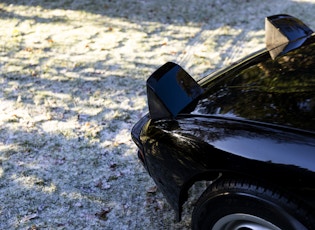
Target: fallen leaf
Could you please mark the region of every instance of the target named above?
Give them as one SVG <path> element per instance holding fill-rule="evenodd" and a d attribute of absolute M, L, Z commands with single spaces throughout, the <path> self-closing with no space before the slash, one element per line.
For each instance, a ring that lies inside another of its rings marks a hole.
<path fill-rule="evenodd" d="M 26 222 L 33 219 L 38 218 L 38 214 L 37 213 L 33 213 L 33 214 L 28 215 L 22 218 L 21 222 Z"/>
<path fill-rule="evenodd" d="M 107 214 L 110 213 L 111 209 L 108 207 L 105 208 L 101 210 L 101 211 L 95 214 L 95 217 L 96 215 L 99 219 L 103 220 L 107 220 Z"/>
<path fill-rule="evenodd" d="M 157 189 L 157 186 L 154 186 L 150 187 L 146 190 L 148 192 L 146 193 L 154 194 L 152 193 L 156 193 Z"/>

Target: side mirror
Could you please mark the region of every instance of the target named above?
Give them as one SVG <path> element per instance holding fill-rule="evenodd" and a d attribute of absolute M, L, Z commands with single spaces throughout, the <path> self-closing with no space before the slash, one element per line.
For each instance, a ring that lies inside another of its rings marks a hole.
<path fill-rule="evenodd" d="M 280 15 L 276 15 L 265 18 L 266 42 L 266 47 L 270 54 L 273 60 L 280 55 L 284 54 L 302 45 L 305 41 L 313 32 L 313 31 L 300 20 L 296 18 L 289 15 L 282 14 Z"/>
<path fill-rule="evenodd" d="M 182 111 L 191 105 L 203 92 L 203 90 L 198 84 L 183 68 L 176 64 L 171 62 L 168 62 L 161 67 L 152 74 L 147 81 L 147 87 L 148 103 L 149 111 L 151 119 L 174 118 Z"/>

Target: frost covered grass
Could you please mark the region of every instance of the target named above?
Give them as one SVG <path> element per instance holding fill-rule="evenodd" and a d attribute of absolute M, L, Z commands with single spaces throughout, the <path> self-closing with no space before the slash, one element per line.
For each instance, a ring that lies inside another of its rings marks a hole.
<path fill-rule="evenodd" d="M 0 177 L 0 229 L 190 229 L 190 213 L 195 199 L 186 202 L 183 222 L 175 223 L 173 212 L 160 192 L 155 189 L 154 184 L 137 160 L 136 149 L 130 138 L 130 130 L 133 124 L 147 112 L 145 80 L 156 68 L 168 61 L 174 61 L 182 65 L 197 79 L 262 47 L 264 40 L 264 16 L 281 13 L 291 14 L 304 20 L 310 27 L 315 28 L 314 11 L 314 1 L 237 1 L 175 1 L 163 2 L 151 0 L 147 1 L 70 0 L 42 1 L 9 0 L 0 2 Z"/>

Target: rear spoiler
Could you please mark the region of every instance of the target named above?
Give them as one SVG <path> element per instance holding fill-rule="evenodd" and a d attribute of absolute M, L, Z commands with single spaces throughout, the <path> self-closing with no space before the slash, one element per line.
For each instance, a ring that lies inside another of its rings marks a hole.
<path fill-rule="evenodd" d="M 172 119 L 176 117 L 181 111 L 188 110 L 191 106 L 196 100 L 203 92 L 203 90 L 198 84 L 183 68 L 176 64 L 171 62 L 168 62 L 162 66 L 151 75 L 147 81 L 147 91 L 148 103 L 149 111 L 151 119 L 155 120 L 160 119 Z"/>
<path fill-rule="evenodd" d="M 273 60 L 278 56 L 286 53 L 302 45 L 309 36 L 314 32 L 300 20 L 296 18 L 289 15 L 283 14 L 275 15 L 265 18 L 265 27 L 266 33 L 265 37 L 266 41 L 266 47 L 269 52 Z"/>

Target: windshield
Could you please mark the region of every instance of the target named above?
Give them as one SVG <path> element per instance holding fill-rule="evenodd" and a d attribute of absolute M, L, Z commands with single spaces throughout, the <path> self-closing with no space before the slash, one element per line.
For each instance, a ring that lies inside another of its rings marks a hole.
<path fill-rule="evenodd" d="M 276 59 L 272 60 L 267 52 L 263 53 L 218 77 L 213 81 L 207 82 L 204 86 L 207 91 L 206 95 L 199 103 L 196 108 L 195 113 L 208 114 L 213 114 L 241 118 L 290 126 L 308 130 L 315 131 L 315 40 L 313 36 L 300 48 L 292 51 L 287 54 Z"/>

